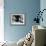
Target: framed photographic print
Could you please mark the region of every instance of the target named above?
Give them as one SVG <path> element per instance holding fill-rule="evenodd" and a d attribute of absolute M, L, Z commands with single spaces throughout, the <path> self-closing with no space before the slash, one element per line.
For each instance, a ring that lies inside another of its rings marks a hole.
<path fill-rule="evenodd" d="M 25 18 L 24 14 L 11 14 L 11 24 L 14 25 L 24 25 L 25 23 Z"/>

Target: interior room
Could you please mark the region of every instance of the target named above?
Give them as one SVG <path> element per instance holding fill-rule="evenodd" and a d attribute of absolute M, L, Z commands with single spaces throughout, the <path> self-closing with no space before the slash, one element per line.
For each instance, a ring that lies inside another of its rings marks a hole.
<path fill-rule="evenodd" d="M 46 46 L 46 5 L 45 7 L 46 3 L 46 0 L 0 0 L 0 14 L 1 12 L 0 17 L 0 46 Z"/>

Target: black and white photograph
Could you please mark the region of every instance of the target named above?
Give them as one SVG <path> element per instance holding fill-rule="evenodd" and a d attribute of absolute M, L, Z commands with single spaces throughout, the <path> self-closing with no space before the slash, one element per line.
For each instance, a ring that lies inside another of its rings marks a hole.
<path fill-rule="evenodd" d="M 12 14 L 11 17 L 11 24 L 16 25 L 24 25 L 25 23 L 25 18 L 24 14 Z"/>

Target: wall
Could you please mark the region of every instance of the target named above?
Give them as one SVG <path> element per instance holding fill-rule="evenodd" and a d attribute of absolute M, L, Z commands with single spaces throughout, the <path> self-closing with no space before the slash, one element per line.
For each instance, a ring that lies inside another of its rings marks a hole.
<path fill-rule="evenodd" d="M 32 26 L 32 25 L 36 23 L 33 22 L 34 17 L 38 16 L 36 15 L 36 11 L 37 13 L 40 9 L 40 0 L 4 0 L 4 34 L 5 40 L 10 41 L 17 41 L 21 38 L 25 36 L 30 30 L 31 32 Z M 21 15 L 21 13 L 25 15 L 26 19 L 26 24 L 23 26 L 14 26 L 10 24 L 10 19 L 11 13 L 15 13 L 16 14 L 20 13 Z"/>
<path fill-rule="evenodd" d="M 46 19 L 45 21 L 46 17 L 46 11 L 44 11 L 42 16 L 44 20 L 43 19 L 43 23 L 41 20 L 40 25 L 41 25 L 46 27 Z M 41 11 L 44 9 L 46 9 L 46 0 L 41 0 L 40 3 L 40 7 Z"/>

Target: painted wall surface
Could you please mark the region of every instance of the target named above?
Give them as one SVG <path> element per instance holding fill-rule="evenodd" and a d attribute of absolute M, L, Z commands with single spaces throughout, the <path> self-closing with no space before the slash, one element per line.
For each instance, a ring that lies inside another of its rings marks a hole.
<path fill-rule="evenodd" d="M 28 32 L 32 30 L 32 25 L 36 23 L 33 22 L 34 17 L 38 16 L 36 14 L 36 12 L 38 12 L 40 8 L 40 1 L 38 0 L 4 0 L 4 32 L 5 40 L 10 41 L 18 41 L 19 39 L 24 37 Z M 23 14 L 24 14 L 26 18 L 26 24 L 22 26 L 14 26 L 10 24 L 10 17 L 12 13 L 16 14 L 20 14 L 18 13 Z"/>
<path fill-rule="evenodd" d="M 43 23 L 41 20 L 40 25 L 41 25 L 46 27 L 46 10 L 43 12 L 42 18 L 43 16 Z M 46 9 L 46 4 L 46 0 L 41 0 L 40 3 L 40 7 L 41 11 L 44 9 Z"/>

